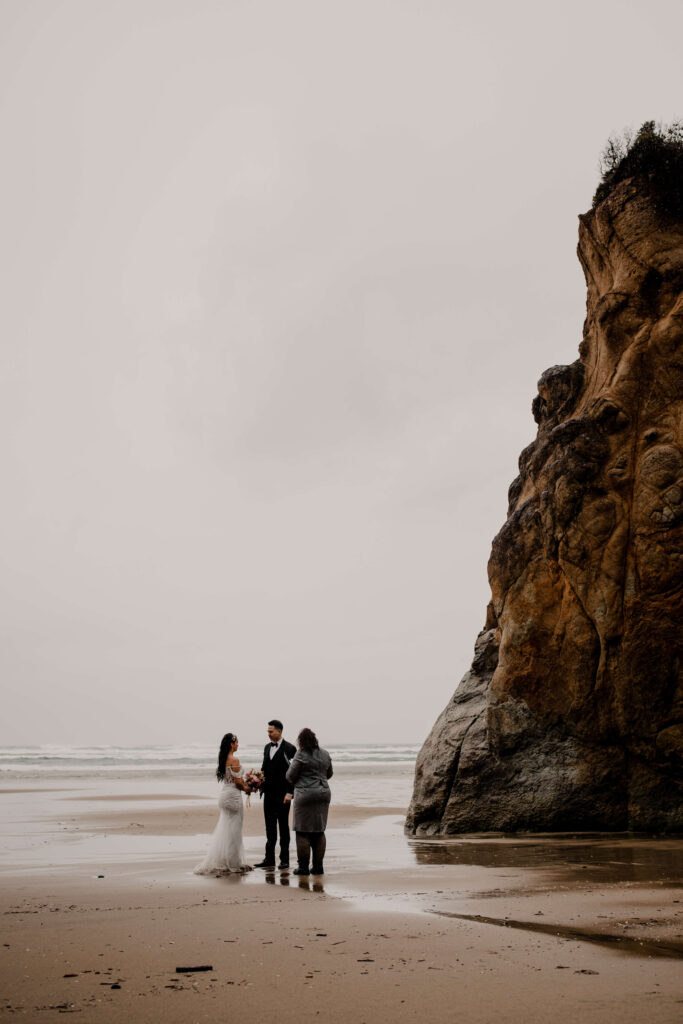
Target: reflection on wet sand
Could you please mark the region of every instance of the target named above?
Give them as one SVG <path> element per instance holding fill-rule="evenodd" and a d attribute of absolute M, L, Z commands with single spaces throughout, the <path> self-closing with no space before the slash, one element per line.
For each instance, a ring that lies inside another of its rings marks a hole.
<path fill-rule="evenodd" d="M 282 873 L 278 876 L 275 872 L 265 871 L 265 880 L 266 884 L 273 885 L 279 884 L 283 886 L 290 886 L 290 879 L 288 874 Z"/>
<path fill-rule="evenodd" d="M 299 888 L 305 891 L 310 891 L 320 893 L 324 893 L 324 887 L 322 882 L 318 880 L 313 880 L 313 878 L 301 877 L 298 881 Z"/>
<path fill-rule="evenodd" d="M 470 915 L 437 910 L 428 911 L 437 916 L 488 924 L 544 934 L 566 939 L 576 940 L 611 946 L 616 945 L 621 952 L 634 953 L 640 956 L 652 956 L 683 959 L 683 942 L 672 941 L 665 943 L 604 933 L 597 930 L 578 929 L 561 925 L 515 920 L 508 918 L 495 918 L 482 915 Z"/>
<path fill-rule="evenodd" d="M 640 837 L 624 834 L 586 834 L 580 835 L 508 837 L 479 839 L 475 837 L 408 841 L 419 865 L 474 865 L 499 868 L 526 868 L 552 873 L 554 880 L 570 882 L 579 880 L 608 883 L 641 883 L 679 885 L 683 884 L 683 840 L 670 838 Z"/>
<path fill-rule="evenodd" d="M 324 886 L 322 881 L 316 876 L 315 880 L 310 876 L 297 876 L 296 880 L 299 889 L 316 892 L 324 893 Z M 291 886 L 289 873 L 282 872 L 278 875 L 273 871 L 265 871 L 265 880 L 266 884 L 272 885 Z"/>
<path fill-rule="evenodd" d="M 462 868 L 450 892 L 441 893 L 440 904 L 424 908 L 427 913 L 484 925 L 516 929 L 573 942 L 586 942 L 635 956 L 683 959 L 683 937 L 679 893 L 683 880 L 683 838 L 598 833 L 568 834 L 559 835 L 467 836 L 407 841 L 417 865 L 448 869 Z M 497 888 L 485 889 L 468 885 L 469 871 L 480 867 L 491 870 Z M 493 914 L 469 913 L 463 899 L 485 900 Z"/>

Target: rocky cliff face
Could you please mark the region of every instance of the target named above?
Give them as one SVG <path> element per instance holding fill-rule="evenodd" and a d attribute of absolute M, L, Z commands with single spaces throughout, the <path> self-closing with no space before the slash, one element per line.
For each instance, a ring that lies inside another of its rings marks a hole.
<path fill-rule="evenodd" d="M 588 286 L 587 313 L 579 360 L 569 366 L 553 366 L 542 375 L 532 409 L 538 425 L 537 439 L 519 456 L 519 476 L 510 487 L 508 519 L 494 541 L 488 569 L 492 595 L 485 626 L 476 643 L 474 663 L 436 723 L 419 756 L 406 830 L 423 835 L 496 830 L 545 829 L 683 830 L 683 683 L 681 677 L 683 558 L 683 223 L 662 223 L 646 195 L 629 179 L 580 221 L 578 252 Z"/>

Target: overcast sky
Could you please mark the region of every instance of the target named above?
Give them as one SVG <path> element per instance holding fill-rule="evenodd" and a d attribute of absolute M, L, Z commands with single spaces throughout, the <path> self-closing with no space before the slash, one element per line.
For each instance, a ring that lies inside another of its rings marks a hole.
<path fill-rule="evenodd" d="M 536 434 L 529 406 L 544 368 L 576 358 L 585 309 L 585 286 L 576 256 L 577 215 L 590 207 L 606 136 L 651 118 L 668 122 L 681 116 L 683 9 L 677 0 L 471 2 L 410 0 L 0 0 L 0 281 L 2 522 L 1 743 L 210 743 L 227 729 L 259 742 L 268 717 L 283 717 L 289 737 L 308 724 L 326 741 L 422 741 L 468 666 L 489 596 L 486 568 L 492 538 L 501 526 L 519 452 Z"/>

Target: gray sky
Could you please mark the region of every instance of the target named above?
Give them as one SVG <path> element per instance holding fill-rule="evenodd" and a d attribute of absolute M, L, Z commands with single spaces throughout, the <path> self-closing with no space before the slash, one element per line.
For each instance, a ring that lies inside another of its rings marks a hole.
<path fill-rule="evenodd" d="M 4 692 L 0 742 L 114 743 L 207 741 L 232 728 L 247 742 L 261 739 L 267 717 L 283 717 L 290 736 L 308 724 L 326 741 L 421 741 L 468 666 L 489 595 L 485 569 L 492 539 L 502 523 L 519 452 L 536 434 L 529 407 L 544 368 L 576 358 L 585 307 L 584 283 L 576 256 L 577 214 L 589 208 L 607 135 L 650 118 L 667 121 L 681 116 L 683 7 L 677 2 L 443 2 L 418 0 L 0 0 L 0 279 L 2 514 L 1 671 Z"/>

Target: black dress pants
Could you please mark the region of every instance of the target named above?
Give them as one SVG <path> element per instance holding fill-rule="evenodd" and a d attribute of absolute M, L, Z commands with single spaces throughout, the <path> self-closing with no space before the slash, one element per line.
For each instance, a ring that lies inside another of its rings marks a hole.
<path fill-rule="evenodd" d="M 275 850 L 279 829 L 280 851 L 280 863 L 289 865 L 289 855 L 290 837 L 289 818 L 290 802 L 284 803 L 285 792 L 264 795 L 263 803 L 266 831 L 266 844 L 264 861 L 268 864 L 275 864 Z"/>

